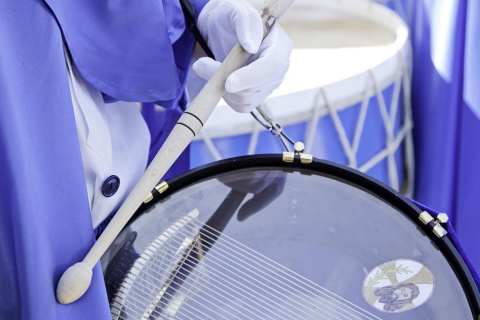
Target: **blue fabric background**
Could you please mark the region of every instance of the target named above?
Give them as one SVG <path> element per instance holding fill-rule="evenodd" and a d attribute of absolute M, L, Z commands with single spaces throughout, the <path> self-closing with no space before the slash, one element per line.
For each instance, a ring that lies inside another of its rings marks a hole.
<path fill-rule="evenodd" d="M 415 127 L 414 132 L 416 151 L 416 199 L 421 202 L 439 211 L 446 212 L 452 219 L 452 223 L 465 250 L 476 269 L 480 269 L 480 251 L 476 248 L 480 241 L 477 231 L 480 226 L 477 216 L 480 205 L 480 171 L 478 167 L 480 162 L 480 57 L 478 53 L 480 48 L 480 3 L 476 0 L 421 0 L 410 2 L 413 7 L 407 10 L 412 36 L 414 58 L 413 75 L 413 106 Z"/>

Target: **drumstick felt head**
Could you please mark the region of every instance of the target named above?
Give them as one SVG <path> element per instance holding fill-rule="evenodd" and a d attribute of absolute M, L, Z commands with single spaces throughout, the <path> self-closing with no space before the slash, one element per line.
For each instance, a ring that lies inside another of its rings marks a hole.
<path fill-rule="evenodd" d="M 90 285 L 92 277 L 92 268 L 86 263 L 82 262 L 78 262 L 66 270 L 60 279 L 57 286 L 56 295 L 58 302 L 64 304 L 68 304 L 73 302 L 80 298 L 86 292 Z"/>

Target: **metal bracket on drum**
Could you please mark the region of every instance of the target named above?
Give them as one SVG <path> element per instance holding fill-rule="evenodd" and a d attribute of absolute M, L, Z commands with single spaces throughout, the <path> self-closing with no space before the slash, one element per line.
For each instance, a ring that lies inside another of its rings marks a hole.
<path fill-rule="evenodd" d="M 294 145 L 294 152 L 292 152 L 288 151 L 283 153 L 282 161 L 289 163 L 293 163 L 296 157 L 300 158 L 301 163 L 308 164 L 313 162 L 313 156 L 310 154 L 304 154 L 303 152 L 304 148 L 305 148 L 303 143 L 301 142 L 296 142 Z"/>
<path fill-rule="evenodd" d="M 445 213 L 439 213 L 436 220 L 427 211 L 423 211 L 419 216 L 419 219 L 424 225 L 428 225 L 430 222 L 434 222 L 434 226 L 432 230 L 435 235 L 440 238 L 442 238 L 448 234 L 448 232 L 442 225 L 446 224 L 447 223 L 449 219 L 447 214 Z"/>
<path fill-rule="evenodd" d="M 143 202 L 144 203 L 146 204 L 147 203 L 154 199 L 154 193 L 157 192 L 160 194 L 167 190 L 169 186 L 167 182 L 165 181 L 160 181 L 160 183 L 155 186 L 154 190 L 147 196 Z"/>
<path fill-rule="evenodd" d="M 285 149 L 287 151 L 283 153 L 283 161 L 289 163 L 295 162 L 294 161 L 297 156 L 302 163 L 308 164 L 313 162 L 313 156 L 310 154 L 304 154 L 303 152 L 305 148 L 304 144 L 301 142 L 294 142 L 283 130 L 282 126 L 274 121 L 268 111 L 263 105 L 259 105 L 256 110 L 263 119 L 262 121 L 252 110 L 251 114 L 255 120 L 268 130 L 275 136 L 279 138 Z M 293 152 L 288 148 L 287 142 L 291 144 L 294 148 Z"/>

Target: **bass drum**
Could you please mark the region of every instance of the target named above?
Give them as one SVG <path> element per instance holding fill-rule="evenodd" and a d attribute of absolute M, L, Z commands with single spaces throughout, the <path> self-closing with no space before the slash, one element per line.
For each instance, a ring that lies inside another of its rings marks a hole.
<path fill-rule="evenodd" d="M 223 160 L 197 168 L 161 184 L 152 200 L 142 206 L 102 259 L 113 319 L 404 319 L 477 319 L 479 312 L 479 294 L 471 273 L 452 242 L 444 224 L 420 209 L 399 193 L 366 175 L 355 170 L 317 159 L 300 161 L 298 154 L 292 162 L 281 155 L 256 155 Z"/>

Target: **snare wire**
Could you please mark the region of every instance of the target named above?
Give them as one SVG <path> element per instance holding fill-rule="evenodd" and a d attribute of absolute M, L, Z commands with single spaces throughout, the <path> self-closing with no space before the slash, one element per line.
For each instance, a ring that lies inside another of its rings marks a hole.
<path fill-rule="evenodd" d="M 227 292 L 221 289 L 218 291 L 223 291 L 224 294 L 228 294 Z M 268 318 L 268 316 L 267 314 L 263 314 L 263 315 L 264 318 Z M 285 319 L 285 317 L 278 317 L 278 316 L 275 318 L 281 319 Z M 175 247 L 176 248 L 177 248 L 179 243 L 179 242 L 173 246 Z M 134 273 L 138 273 L 138 271 L 134 271 Z M 211 295 L 209 295 L 209 297 L 214 297 Z M 247 309 L 248 310 L 243 310 L 244 312 L 249 310 Z M 256 315 L 259 312 L 255 312 Z M 199 262 L 197 261 L 199 260 L 195 261 L 193 262 Z M 168 273 L 168 270 L 165 271 Z M 185 274 L 183 275 L 187 275 L 189 274 Z M 155 259 L 154 257 L 153 259 Z M 152 262 L 154 262 L 153 260 Z M 206 292 L 202 292 L 204 293 Z M 202 294 L 204 295 L 206 294 Z M 151 296 L 150 298 L 152 298 Z M 203 298 L 202 296 L 201 298 Z M 241 307 L 240 305 L 239 307 Z"/>
<path fill-rule="evenodd" d="M 248 297 L 254 289 L 246 287 L 245 285 L 233 279 L 224 273 L 219 276 L 215 274 L 217 277 L 221 277 L 219 286 L 216 286 L 212 293 L 208 292 L 213 289 L 207 287 L 202 291 L 202 295 L 199 297 L 193 297 L 193 301 L 196 298 L 205 299 L 205 295 L 209 299 L 205 301 L 212 302 L 211 298 L 221 303 L 221 301 L 215 297 L 215 294 L 221 293 L 223 297 L 231 295 L 226 291 L 229 287 L 233 287 L 237 288 L 236 293 L 241 293 Z M 280 310 L 283 306 L 275 302 L 270 304 L 265 299 L 260 296 L 258 300 L 260 300 L 267 305 L 275 305 L 276 314 L 275 319 L 290 319 L 294 313 L 297 316 L 303 312 L 302 308 L 288 310 Z M 262 308 L 262 304 L 259 304 L 255 299 L 248 298 L 249 307 L 243 306 L 236 303 L 235 310 L 239 312 L 238 308 L 243 308 L 242 312 L 245 316 L 245 312 L 253 312 L 250 310 L 254 310 L 254 314 L 262 313 L 262 318 L 270 318 L 267 314 L 260 311 Z M 246 281 L 250 286 L 254 288 L 259 286 L 250 281 Z M 338 317 L 334 317 L 335 319 L 339 319 Z M 224 286 L 225 290 L 221 288 Z M 211 280 L 214 278 L 212 275 Z M 183 275 L 187 275 L 184 272 Z M 277 291 L 272 293 L 278 293 Z M 235 298 L 232 295 L 231 298 Z"/>
<path fill-rule="evenodd" d="M 328 317 L 330 319 L 332 319 L 333 318 L 331 312 Z M 292 314 L 296 314 L 295 318 L 296 317 L 298 317 L 298 313 L 294 312 L 292 312 Z M 278 314 L 276 318 L 285 318 L 283 317 L 279 317 Z M 340 319 L 337 317 L 335 317 L 335 319 Z M 255 311 L 255 315 L 257 312 L 258 311 Z M 317 318 L 318 318 L 318 316 L 314 317 Z M 353 317 L 348 317 L 351 318 Z"/>
<path fill-rule="evenodd" d="M 297 284 L 299 283 L 298 275 L 294 274 L 289 269 L 282 270 L 277 268 L 277 264 L 267 260 L 266 257 L 261 256 L 255 257 L 255 251 L 248 252 L 236 244 L 230 243 L 227 241 L 221 241 L 216 247 L 225 251 L 218 250 L 221 254 L 221 260 L 228 260 L 233 267 L 228 268 L 241 272 L 241 269 L 234 267 L 244 265 L 251 270 L 254 269 L 263 281 L 260 283 L 269 283 L 274 284 L 270 287 L 274 289 L 276 285 L 277 287 L 290 289 L 290 293 L 295 292 L 301 295 L 309 292 Z M 288 299 L 292 299 L 279 291 L 278 291 L 276 293 Z M 202 235 L 202 239 L 210 237 L 204 233 Z M 280 279 L 282 282 L 279 284 L 275 284 Z M 267 272 L 272 270 L 276 271 L 275 273 Z M 311 287 L 312 291 L 314 291 L 315 287 Z M 326 295 L 324 293 L 318 292 L 323 295 Z M 238 249 L 233 251 L 232 248 Z M 331 306 L 326 305 L 329 309 Z M 211 258 L 213 257 L 209 257 L 209 263 Z"/>
<path fill-rule="evenodd" d="M 316 313 L 315 318 L 326 316 L 329 319 L 341 319 L 342 314 L 348 318 L 366 319 L 374 316 L 306 279 L 298 275 L 244 246 L 223 234 L 221 239 L 217 241 L 215 247 L 208 253 L 208 277 L 211 281 L 207 287 L 197 294 L 188 297 L 188 301 L 184 302 L 180 310 L 185 313 L 190 308 L 194 310 L 196 314 L 202 311 L 195 307 L 195 303 L 213 312 L 206 304 L 212 305 L 216 309 L 220 308 L 231 319 L 233 315 L 227 311 L 238 312 L 239 307 L 243 308 L 243 315 L 251 309 L 250 313 L 255 317 L 262 313 L 262 318 L 269 318 L 262 310 L 264 304 L 275 308 L 275 319 L 298 319 L 303 313 L 305 317 L 311 317 L 312 313 Z M 218 230 L 208 230 L 195 218 L 192 222 L 197 228 L 203 228 L 201 235 L 202 242 L 211 244 L 211 234 L 218 235 Z M 235 288 L 237 294 L 241 293 L 248 306 L 241 306 L 233 302 L 232 298 L 227 289 Z M 177 238 L 167 244 L 174 249 L 180 247 L 183 241 Z M 161 277 L 161 273 L 168 273 L 168 269 L 160 269 L 153 272 L 155 277 Z M 254 270 L 261 280 L 252 278 L 245 270 Z M 230 262 L 227 270 L 223 273 L 220 267 L 224 261 Z M 135 293 L 135 297 L 131 296 L 131 300 L 152 299 L 152 297 L 142 297 Z M 183 229 L 177 234 L 181 237 L 192 237 Z M 183 267 L 178 271 L 182 276 L 190 277 L 190 272 L 185 272 Z M 316 297 L 317 301 L 307 300 L 301 296 Z M 303 301 L 296 301 L 291 298 L 293 293 Z M 228 304 L 221 304 L 225 297 L 229 297 Z M 159 259 L 156 257 L 150 257 L 152 264 Z M 195 258 L 192 263 L 197 264 L 203 263 Z M 283 297 L 282 304 L 277 303 L 278 297 Z M 243 283 L 234 279 L 240 275 Z M 136 269 L 135 274 L 143 271 Z M 214 277 L 219 279 L 213 284 Z M 273 310 L 268 310 L 268 314 L 272 314 Z M 142 284 L 140 286 L 146 286 L 150 283 Z M 174 293 L 179 293 L 176 289 Z M 167 250 L 164 246 L 163 251 Z M 205 318 L 204 314 L 201 318 Z"/>
<path fill-rule="evenodd" d="M 143 293 L 135 293 L 137 292 L 129 293 L 126 294 L 130 294 L 129 301 L 131 297 L 135 302 L 138 302 L 143 303 L 142 299 L 143 300 L 145 300 L 145 294 Z M 141 283 L 139 284 L 144 288 L 149 284 Z M 138 274 L 140 270 L 133 270 L 132 273 Z M 178 248 L 178 243 L 174 245 L 174 250 Z M 137 316 L 139 316 L 141 312 L 140 313 L 131 312 L 133 313 Z M 229 313 L 229 318 L 230 318 L 234 315 L 230 314 Z M 165 270 L 165 273 L 169 274 L 168 273 L 169 270 Z M 228 313 L 228 312 L 224 310 L 224 313 Z M 150 296 L 149 299 L 152 299 L 152 296 Z M 154 263 L 156 262 L 154 261 L 150 261 Z M 205 298 L 203 297 L 199 297 L 203 299 Z M 155 312 L 151 313 L 155 315 Z M 204 313 L 203 316 L 207 316 Z M 265 313 L 264 316 L 268 316 Z M 159 315 L 159 313 L 156 314 Z M 198 309 L 197 312 L 198 314 Z"/>
<path fill-rule="evenodd" d="M 243 306 L 237 304 L 237 308 L 235 309 L 236 312 L 242 311 L 242 318 L 248 312 L 253 313 L 253 315 L 257 315 L 262 314 L 262 319 L 271 318 L 267 314 L 259 311 L 261 309 L 255 309 L 251 308 L 251 303 L 256 304 L 254 299 L 246 299 L 251 301 L 249 301 L 249 306 Z M 203 303 L 198 301 L 198 297 L 206 302 L 212 303 L 211 297 L 221 303 L 221 301 L 215 297 L 219 290 L 223 294 L 227 294 L 229 293 L 219 287 L 218 286 L 216 291 L 214 290 L 212 294 L 204 290 L 201 296 L 194 296 L 191 300 L 203 305 Z M 270 309 L 269 314 L 276 314 L 275 318 L 271 319 L 288 319 L 297 318 L 301 315 L 297 311 L 302 311 L 301 309 L 296 311 L 292 309 L 289 314 L 283 311 L 274 313 Z M 224 281 L 226 276 L 222 273 L 222 285 L 226 286 L 231 285 L 236 286 L 232 282 Z M 140 302 L 140 299 L 145 299 L 145 294 L 136 294 L 137 298 L 136 300 Z M 336 317 L 331 313 L 329 313 L 328 319 L 341 319 Z M 234 316 L 223 308 L 221 308 L 224 312 L 229 314 L 228 318 L 232 318 L 230 317 Z M 243 290 L 246 295 L 250 294 L 245 290 Z M 319 313 L 314 317 L 319 319 Z M 245 310 L 239 310 L 238 308 L 242 308 Z M 197 312 L 199 310 L 194 308 Z M 210 311 L 214 311 L 211 308 Z M 304 315 L 308 317 L 308 314 Z M 168 272 L 168 270 L 165 271 Z M 145 286 L 145 284 L 142 285 Z M 160 313 L 157 314 L 160 315 Z M 205 288 L 208 289 L 210 288 Z"/>

